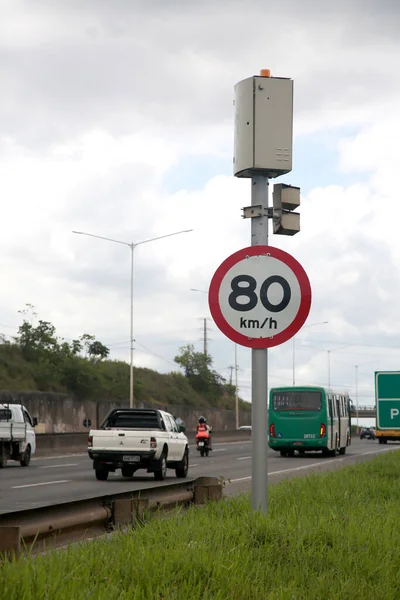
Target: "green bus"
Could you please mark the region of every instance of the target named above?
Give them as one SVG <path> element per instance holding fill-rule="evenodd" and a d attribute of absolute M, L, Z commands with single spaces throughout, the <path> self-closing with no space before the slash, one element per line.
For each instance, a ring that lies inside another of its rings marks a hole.
<path fill-rule="evenodd" d="M 269 447 L 280 452 L 281 456 L 294 456 L 295 451 L 303 454 L 307 451 L 321 451 L 324 456 L 334 456 L 338 453 L 343 455 L 351 442 L 351 424 L 352 402 L 347 393 L 341 392 L 318 386 L 306 386 L 302 387 L 278 387 L 270 389 L 269 408 Z"/>

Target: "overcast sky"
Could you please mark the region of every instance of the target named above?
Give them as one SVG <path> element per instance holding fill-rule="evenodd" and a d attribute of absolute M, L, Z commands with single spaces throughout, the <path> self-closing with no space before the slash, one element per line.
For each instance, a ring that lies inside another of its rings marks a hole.
<path fill-rule="evenodd" d="M 271 236 L 270 243 L 294 255 L 309 274 L 314 298 L 308 321 L 296 338 L 296 383 L 327 384 L 329 354 L 332 384 L 355 394 L 355 365 L 359 365 L 359 404 L 373 404 L 373 370 L 400 368 L 400 235 L 400 206 L 398 184 L 400 124 L 400 2 L 394 0 L 319 2 L 312 1 L 158 0 L 0 0 L 0 190 L 2 213 L 0 273 L 4 288 L 0 308 L 0 333 L 15 336 L 25 302 L 35 305 L 39 318 L 51 321 L 66 340 L 90 332 L 110 347 L 113 358 L 129 360 L 130 255 L 128 247 L 72 234 L 74 229 L 133 243 L 192 227 L 195 231 L 137 247 L 135 259 L 135 364 L 165 372 L 178 369 L 173 360 L 180 346 L 191 342 L 201 351 L 202 318 L 208 317 L 209 350 L 216 368 L 227 378 L 234 363 L 234 344 L 222 335 L 210 317 L 206 294 L 191 289 L 207 290 L 214 271 L 227 256 L 250 243 L 250 222 L 241 218 L 241 208 L 250 203 L 249 181 L 232 177 L 234 84 L 268 67 L 273 75 L 294 79 L 295 98 L 293 171 L 276 181 L 301 186 L 301 232 L 293 237 Z M 291 341 L 270 351 L 270 385 L 292 384 L 293 345 Z M 240 395 L 251 399 L 250 349 L 238 348 Z"/>

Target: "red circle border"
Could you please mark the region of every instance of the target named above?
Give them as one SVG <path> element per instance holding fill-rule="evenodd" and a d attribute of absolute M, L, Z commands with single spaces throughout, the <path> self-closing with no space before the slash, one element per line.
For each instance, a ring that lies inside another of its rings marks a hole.
<path fill-rule="evenodd" d="M 283 250 L 270 246 L 263 245 L 246 247 L 234 253 L 224 260 L 215 272 L 210 284 L 208 297 L 210 312 L 217 326 L 229 339 L 238 344 L 249 348 L 262 349 L 273 347 L 284 343 L 293 337 L 300 329 L 308 317 L 311 308 L 312 294 L 309 278 L 301 264 L 292 256 Z M 248 256 L 256 256 L 258 255 L 268 255 L 286 264 L 294 273 L 299 283 L 301 296 L 300 305 L 296 316 L 290 325 L 286 329 L 275 336 L 263 338 L 250 338 L 238 332 L 229 325 L 222 313 L 219 304 L 219 292 L 222 281 L 229 269 Z"/>

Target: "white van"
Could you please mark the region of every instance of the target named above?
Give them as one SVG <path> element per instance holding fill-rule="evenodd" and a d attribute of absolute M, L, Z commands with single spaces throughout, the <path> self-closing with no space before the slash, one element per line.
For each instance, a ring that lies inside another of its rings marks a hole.
<path fill-rule="evenodd" d="M 9 459 L 19 461 L 22 466 L 28 466 L 30 462 L 31 456 L 35 453 L 36 447 L 36 437 L 34 428 L 37 424 L 37 418 L 32 418 L 24 406 L 17 404 L 0 404 L 0 468 L 5 468 Z"/>

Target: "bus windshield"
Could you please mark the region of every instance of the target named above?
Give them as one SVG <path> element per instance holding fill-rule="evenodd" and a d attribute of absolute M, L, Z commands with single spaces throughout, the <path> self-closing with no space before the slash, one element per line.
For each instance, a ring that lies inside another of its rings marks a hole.
<path fill-rule="evenodd" d="M 299 391 L 273 391 L 273 411 L 292 411 L 296 410 L 301 411 L 320 411 L 322 406 L 321 391 Z"/>

